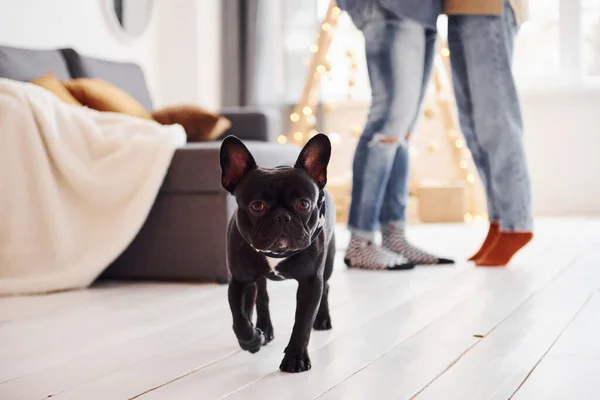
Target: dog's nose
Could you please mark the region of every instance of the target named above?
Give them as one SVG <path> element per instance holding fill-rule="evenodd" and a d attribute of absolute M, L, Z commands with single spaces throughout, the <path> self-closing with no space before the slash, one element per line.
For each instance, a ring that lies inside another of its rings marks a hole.
<path fill-rule="evenodd" d="M 276 213 L 274 217 L 275 221 L 281 223 L 287 223 L 291 221 L 291 216 L 288 212 L 284 211 L 283 211 Z"/>

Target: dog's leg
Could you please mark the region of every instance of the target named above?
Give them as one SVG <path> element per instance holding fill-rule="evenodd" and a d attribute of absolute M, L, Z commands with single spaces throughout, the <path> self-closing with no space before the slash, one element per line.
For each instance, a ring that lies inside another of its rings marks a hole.
<path fill-rule="evenodd" d="M 253 283 L 243 283 L 233 279 L 230 282 L 228 290 L 228 297 L 233 319 L 233 329 L 241 348 L 255 354 L 264 343 L 265 339 L 261 331 L 253 326 L 252 322 L 249 317 L 246 301 L 248 297 L 248 290 L 253 290 L 256 294 L 256 285 Z"/>
<path fill-rule="evenodd" d="M 332 274 L 336 249 L 335 244 L 335 237 L 332 237 L 330 244 L 329 244 L 324 273 L 324 286 L 321 301 L 313 327 L 316 330 L 330 330 L 332 327 L 328 301 L 329 287 L 328 281 Z"/>
<path fill-rule="evenodd" d="M 285 350 L 285 355 L 280 366 L 280 370 L 286 372 L 301 372 L 310 370 L 311 364 L 307 349 L 311 331 L 314 322 L 321 298 L 323 289 L 323 279 L 321 275 L 299 280 L 299 284 L 297 292 L 297 304 L 296 309 L 295 322 L 289 343 Z"/>
<path fill-rule="evenodd" d="M 252 283 L 246 287 L 244 300 L 244 307 L 243 309 L 247 319 L 252 323 L 253 319 L 254 308 L 256 304 L 257 298 L 257 283 Z"/>
<path fill-rule="evenodd" d="M 269 305 L 269 298 L 267 290 L 267 282 L 266 278 L 262 277 L 257 282 L 258 293 L 256 302 L 257 310 L 257 321 L 256 325 L 263 333 L 265 337 L 265 344 L 266 344 L 274 339 L 274 332 L 270 316 Z"/>

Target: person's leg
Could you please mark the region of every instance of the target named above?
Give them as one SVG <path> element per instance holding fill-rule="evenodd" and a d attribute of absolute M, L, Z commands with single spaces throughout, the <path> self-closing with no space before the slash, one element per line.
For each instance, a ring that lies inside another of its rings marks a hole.
<path fill-rule="evenodd" d="M 474 114 L 468 75 L 466 52 L 462 38 L 461 16 L 448 16 L 448 44 L 452 69 L 453 86 L 458 110 L 460 127 L 465 138 L 485 190 L 488 216 L 490 223 L 487 235 L 479 249 L 474 255 L 470 257 L 468 261 L 475 261 L 483 255 L 495 240 L 499 229 L 499 214 L 493 202 L 494 197 L 491 188 L 489 160 L 484 150 L 480 145 L 475 134 Z"/>
<path fill-rule="evenodd" d="M 346 256 L 346 263 L 354 267 L 376 269 L 400 266 L 407 263 L 405 258 L 377 246 L 373 242 L 375 233 L 380 227 L 379 220 L 385 191 L 392 169 L 397 149 L 406 145 L 404 136 L 417 110 L 423 71 L 423 65 L 418 61 L 424 59 L 425 49 L 425 30 L 423 26 L 411 20 L 394 18 L 386 12 L 385 17 L 369 21 L 363 28 L 366 49 L 367 63 L 372 93 L 372 101 L 367 122 L 355 152 L 353 166 L 353 182 L 349 221 L 352 237 Z"/>
<path fill-rule="evenodd" d="M 383 247 L 407 258 L 409 262 L 422 265 L 429 264 L 445 264 L 452 263 L 451 260 L 439 258 L 410 244 L 405 235 L 406 208 L 409 195 L 409 172 L 410 164 L 408 146 L 401 146 L 396 151 L 390 177 L 385 192 L 380 217 L 380 221 L 382 228 Z M 417 110 L 409 127 L 406 139 L 411 140 L 408 136 L 413 133 L 420 119 L 422 103 L 430 80 L 436 49 L 437 30 L 427 29 L 425 36 L 425 51 L 423 61 L 423 76 Z"/>
<path fill-rule="evenodd" d="M 515 253 L 531 239 L 533 223 L 529 176 L 523 142 L 523 128 L 519 100 L 512 73 L 512 54 L 516 26 L 513 11 L 505 0 L 505 11 L 501 17 L 487 16 L 453 16 L 449 18 L 449 43 L 455 89 L 461 120 L 461 127 L 485 185 L 491 223 L 496 222 L 499 232 L 476 261 L 478 265 L 505 265 Z"/>

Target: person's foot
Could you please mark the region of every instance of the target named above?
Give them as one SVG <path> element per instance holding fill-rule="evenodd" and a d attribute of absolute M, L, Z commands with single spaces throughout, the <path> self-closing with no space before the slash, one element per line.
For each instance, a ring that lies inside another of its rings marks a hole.
<path fill-rule="evenodd" d="M 400 255 L 407 259 L 409 263 L 420 265 L 449 264 L 454 264 L 453 260 L 438 257 L 416 247 L 409 243 L 405 235 L 404 229 L 398 227 L 394 225 L 387 225 L 382 228 L 382 242 L 383 248 Z"/>
<path fill-rule="evenodd" d="M 490 246 L 487 252 L 484 253 L 480 258 L 476 260 L 476 265 L 479 266 L 498 267 L 507 265 L 514 255 L 529 242 L 530 242 L 533 237 L 533 232 L 499 232 L 495 240 Z"/>
<path fill-rule="evenodd" d="M 377 245 L 370 240 L 358 237 L 353 235 L 345 255 L 344 261 L 349 268 L 365 269 L 370 270 L 401 270 L 414 268 L 414 264 L 409 262 L 406 258 L 385 249 Z"/>
<path fill-rule="evenodd" d="M 467 261 L 476 261 L 484 255 L 489 249 L 496 239 L 499 232 L 499 223 L 491 222 L 489 228 L 487 235 L 483 243 L 478 251 L 472 256 Z"/>

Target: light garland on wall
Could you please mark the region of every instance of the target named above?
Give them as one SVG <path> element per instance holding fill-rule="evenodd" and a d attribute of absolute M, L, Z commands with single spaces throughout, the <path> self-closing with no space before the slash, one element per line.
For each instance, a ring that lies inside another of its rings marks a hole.
<path fill-rule="evenodd" d="M 317 42 L 310 46 L 309 50 L 312 54 L 312 58 L 309 64 L 307 77 L 303 91 L 300 100 L 294 107 L 289 117 L 290 122 L 288 131 L 286 135 L 281 135 L 277 138 L 279 143 L 286 143 L 290 142 L 302 145 L 318 132 L 315 130 L 316 124 L 315 110 L 318 104 L 317 91 L 321 78 L 330 72 L 332 68 L 331 63 L 325 58 L 328 52 L 332 41 L 332 34 L 337 26 L 339 18 L 342 12 L 340 8 L 336 6 L 335 0 L 331 0 L 324 19 L 321 24 Z"/>

